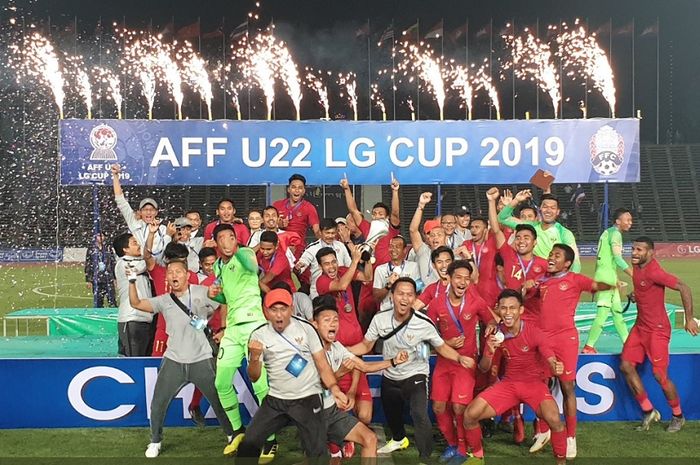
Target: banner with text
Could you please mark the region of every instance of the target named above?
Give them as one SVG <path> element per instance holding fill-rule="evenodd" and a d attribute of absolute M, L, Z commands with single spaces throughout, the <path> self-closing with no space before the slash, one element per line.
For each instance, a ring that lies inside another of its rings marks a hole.
<path fill-rule="evenodd" d="M 635 119 L 583 119 L 579 120 L 439 121 L 350 122 L 346 121 L 227 121 L 61 120 L 59 131 L 62 185 L 81 185 L 109 182 L 109 167 L 113 162 L 123 165 L 122 183 L 137 185 L 226 185 L 285 184 L 292 173 L 304 174 L 309 184 L 333 184 L 346 175 L 352 183 L 370 185 L 390 184 L 392 174 L 404 184 L 498 184 L 527 183 L 538 169 L 551 172 L 559 183 L 638 182 L 640 174 L 639 153 L 639 121 Z"/>
<path fill-rule="evenodd" d="M 0 428 L 86 427 L 105 426 L 111 427 L 134 426 L 147 426 L 150 415 L 150 405 L 161 360 L 156 358 L 96 358 L 92 359 L 0 359 L 0 383 L 4 388 L 4 398 L 10 399 L 0 418 Z M 641 411 L 619 370 L 619 355 L 581 355 L 578 362 L 576 394 L 579 421 L 626 421 L 639 420 Z M 696 396 L 697 382 L 700 376 L 700 354 L 673 354 L 670 361 L 669 376 L 676 384 L 686 418 L 694 420 L 700 419 L 700 396 Z M 167 412 L 166 425 L 191 425 L 188 407 L 194 390 L 191 384 L 186 386 L 178 393 Z M 650 365 L 646 363 L 640 367 L 640 374 L 649 394 L 650 399 L 666 420 L 670 415 L 670 410 L 658 384 L 654 379 Z M 244 422 L 258 409 L 251 392 L 251 386 L 238 371 L 233 382 L 244 410 Z M 375 401 L 374 422 L 384 421 L 379 399 L 381 374 L 371 374 L 368 379 Z M 213 422 L 215 417 L 207 404 L 202 409 Z M 369 355 L 365 360 L 376 361 L 381 357 Z M 555 397 L 561 406 L 561 393 L 555 393 Z"/>

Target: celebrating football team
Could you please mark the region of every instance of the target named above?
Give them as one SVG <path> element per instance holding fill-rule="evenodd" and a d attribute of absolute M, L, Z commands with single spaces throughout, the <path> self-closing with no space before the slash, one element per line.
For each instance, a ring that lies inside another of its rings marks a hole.
<path fill-rule="evenodd" d="M 206 424 L 198 400 L 206 396 L 227 436 L 222 453 L 269 463 L 287 447 L 276 436 L 285 427 L 294 426 L 307 461 L 315 463 L 330 455 L 335 462 L 354 456 L 356 448 L 363 464 L 415 444 L 420 463 L 427 463 L 434 452 L 433 414 L 445 447 L 438 451 L 440 463 L 480 465 L 488 453 L 493 419 L 512 429 L 515 443 L 525 441 L 524 405 L 536 416 L 530 453 L 550 446 L 557 464 L 577 457 L 577 411 L 575 391 L 579 353 L 593 353 L 609 315 L 623 344 L 620 369 L 639 408 L 640 430 L 649 430 L 662 416 L 650 399 L 638 369 L 647 359 L 672 413 L 665 431 L 678 433 L 685 423 L 681 399 L 669 375 L 671 326 L 665 305 L 665 288 L 679 291 L 685 315 L 685 330 L 695 337 L 698 333 L 689 286 L 664 270 L 654 256 L 654 239 L 644 236 L 632 239 L 631 264 L 625 260 L 623 236 L 633 225 L 632 213 L 623 207 L 613 213 L 613 225 L 600 236 L 594 277 L 583 276 L 575 235 L 558 221 L 561 207 L 554 194 L 526 189 L 514 194 L 494 187 L 486 192 L 487 212 L 461 209 L 426 218 L 432 194 L 421 194 L 404 238 L 400 232 L 399 181 L 391 175 L 391 204 L 375 203 L 366 218 L 357 204 L 348 178 L 340 180 L 349 215 L 336 218 L 319 218 L 315 205 L 305 198 L 307 180 L 300 174 L 290 175 L 287 196 L 260 210 L 245 212 L 229 198 L 219 200 L 215 218 L 205 226 L 201 213 L 193 209 L 169 224 L 160 223 L 158 201 L 144 197 L 133 210 L 119 185 L 120 166 L 112 166 L 115 199 L 128 230 L 114 239 L 121 356 L 163 356 L 153 399 L 151 437 L 145 456 L 154 457 L 173 446 L 161 441 L 165 411 L 184 383 L 194 382 L 198 389 L 188 412 L 197 425 Z M 586 341 L 580 341 L 575 318 L 583 292 L 593 297 L 597 312 Z M 386 439 L 379 440 L 369 425 L 373 417 L 374 397 L 378 397 L 388 426 Z M 623 317 L 623 298 L 636 303 L 637 318 L 630 330 Z M 257 408 L 251 409 L 239 394 L 247 375 Z M 371 389 L 366 373 L 381 372 L 379 389 Z M 413 425 L 410 441 L 404 421 L 408 413 Z M 621 280 L 621 272 L 631 277 L 632 287 Z M 362 357 L 368 354 L 380 355 L 373 362 Z"/>

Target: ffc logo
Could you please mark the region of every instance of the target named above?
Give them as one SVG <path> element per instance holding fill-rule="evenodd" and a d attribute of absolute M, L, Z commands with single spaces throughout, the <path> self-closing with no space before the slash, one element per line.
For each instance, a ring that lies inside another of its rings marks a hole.
<path fill-rule="evenodd" d="M 611 176 L 617 173 L 621 168 L 624 162 L 624 139 L 616 130 L 606 124 L 596 132 L 589 142 L 591 164 L 595 172 L 603 176 Z"/>
<path fill-rule="evenodd" d="M 117 142 L 117 135 L 115 130 L 109 126 L 104 124 L 100 124 L 92 129 L 88 140 L 94 149 L 90 156 L 90 160 L 97 161 L 117 161 L 118 159 L 114 150 L 113 150 Z"/>

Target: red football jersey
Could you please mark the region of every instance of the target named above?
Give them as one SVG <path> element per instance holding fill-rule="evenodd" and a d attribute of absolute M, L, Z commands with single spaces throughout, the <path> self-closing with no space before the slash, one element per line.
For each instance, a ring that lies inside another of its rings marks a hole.
<path fill-rule="evenodd" d="M 464 335 L 465 339 L 463 347 L 456 349 L 461 355 L 469 356 L 476 359 L 477 353 L 477 342 L 476 325 L 478 320 L 485 324 L 494 319 L 487 304 L 480 296 L 472 284 L 467 289 L 460 306 L 453 306 L 449 301 L 449 293 L 434 299 L 429 307 L 427 315 L 437 326 L 441 337 L 445 340 Z"/>
<path fill-rule="evenodd" d="M 575 329 L 574 315 L 582 292 L 593 292 L 593 280 L 583 275 L 572 272 L 566 272 L 558 276 L 545 276 L 540 278 L 541 282 L 535 294 L 539 296 L 540 306 L 539 328 L 546 333 L 555 333 L 566 330 Z"/>
<path fill-rule="evenodd" d="M 276 283 L 281 281 L 289 285 L 293 292 L 296 292 L 296 287 L 292 279 L 290 263 L 285 253 L 285 249 L 281 247 L 278 247 L 274 254 L 268 259 L 264 257 L 261 251 L 258 251 L 256 255 L 259 267 L 264 274 L 272 272 L 275 277 L 267 284 L 270 288 Z"/>
<path fill-rule="evenodd" d="M 665 307 L 665 287 L 676 288 L 679 281 L 677 277 L 666 272 L 660 265 L 656 259 L 652 259 L 645 267 L 634 266 L 633 276 L 634 292 L 638 310 L 636 325 L 648 330 L 662 330 L 670 333 L 671 327 Z"/>
<path fill-rule="evenodd" d="M 497 281 L 496 256 L 498 251 L 494 235 L 489 233 L 486 240 L 481 244 L 477 244 L 473 241 L 469 240 L 462 243 L 471 253 L 479 271 L 479 280 L 476 286 L 481 296 L 489 305 L 493 306 L 496 302 L 500 289 Z"/>
<path fill-rule="evenodd" d="M 436 298 L 442 296 L 446 294 L 448 288 L 448 284 L 442 282 L 442 280 L 439 280 L 427 286 L 418 297 L 418 298 L 424 305 L 429 306 L 432 301 Z"/>
<path fill-rule="evenodd" d="M 319 224 L 319 217 L 315 206 L 308 201 L 303 199 L 295 205 L 293 207 L 289 199 L 281 199 L 272 204 L 278 210 L 280 217 L 287 218 L 289 222 L 285 230 L 298 234 L 305 246 L 305 240 L 308 228 Z"/>
<path fill-rule="evenodd" d="M 357 316 L 356 307 L 352 290 L 350 285 L 345 291 L 331 293 L 330 286 L 333 280 L 329 276 L 324 273 L 317 279 L 316 284 L 317 291 L 319 295 L 330 294 L 334 296 L 338 312 L 339 320 L 339 327 L 336 336 L 337 341 L 346 346 L 350 346 L 358 343 L 362 341 L 364 336 Z M 348 272 L 348 267 L 338 267 L 338 280 Z"/>
<path fill-rule="evenodd" d="M 542 360 L 546 360 L 555 355 L 550 345 L 546 335 L 540 332 L 536 327 L 521 320 L 521 330 L 517 336 L 511 336 L 505 328 L 501 326 L 500 330 L 506 337 L 503 343 L 495 352 L 502 351 L 505 367 L 505 371 L 502 379 L 506 381 L 525 382 L 542 382 L 544 375 Z"/>
<path fill-rule="evenodd" d="M 244 224 L 238 223 L 233 223 L 232 225 L 235 233 L 237 241 L 240 246 L 245 246 L 248 242 L 250 238 L 250 233 L 248 229 Z M 213 239 L 213 232 L 216 226 L 222 223 L 219 219 L 210 223 L 205 227 L 204 234 L 204 241 L 208 240 Z"/>

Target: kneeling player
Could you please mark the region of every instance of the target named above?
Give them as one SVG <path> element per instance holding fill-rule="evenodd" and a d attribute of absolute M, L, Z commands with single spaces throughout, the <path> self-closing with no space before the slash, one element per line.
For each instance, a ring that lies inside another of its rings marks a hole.
<path fill-rule="evenodd" d="M 374 372 L 404 363 L 408 360 L 408 354 L 405 350 L 400 352 L 393 359 L 368 363 L 350 353 L 341 343 L 335 340 L 339 327 L 339 315 L 334 299 L 320 296 L 315 299 L 314 318 L 313 325 L 317 328 L 323 344 L 328 361 L 338 380 L 350 371 L 355 375 L 364 372 Z M 370 428 L 353 416 L 338 409 L 332 396 L 328 391 L 324 391 L 324 411 L 328 433 L 328 442 L 338 445 L 346 441 L 362 445 L 361 458 L 377 457 L 377 439 L 375 434 Z M 354 397 L 349 397 L 350 404 L 354 403 Z"/>
<path fill-rule="evenodd" d="M 642 237 L 634 240 L 632 252 L 634 294 L 638 309 L 637 319 L 623 347 L 621 358 L 621 369 L 630 388 L 644 413 L 642 423 L 637 430 L 648 430 L 652 422 L 660 420 L 660 414 L 653 406 L 649 400 L 636 368 L 646 357 L 650 360 L 655 378 L 662 388 L 673 415 L 667 431 L 676 432 L 680 430 L 685 422 L 681 408 L 679 395 L 673 382 L 668 378 L 669 352 L 671 328 L 665 308 L 664 295 L 666 287 L 680 291 L 686 319 L 685 330 L 695 337 L 698 333 L 698 326 L 693 317 L 692 296 L 690 288 L 676 277 L 664 271 L 654 257 L 654 243 L 649 237 Z"/>
<path fill-rule="evenodd" d="M 502 320 L 499 328 L 505 338 L 501 344 L 495 335 L 489 337 L 486 350 L 479 364 L 479 369 L 485 372 L 489 370 L 495 353 L 501 351 L 505 366 L 505 373 L 501 381 L 487 389 L 469 404 L 465 413 L 464 422 L 467 440 L 472 449 L 472 456 L 464 463 L 469 465 L 483 463 L 482 433 L 479 424 L 480 420 L 493 417 L 509 410 L 512 406 L 522 402 L 531 407 L 539 417 L 548 423 L 552 431 L 552 444 L 557 463 L 566 463 L 566 429 L 560 420 L 558 407 L 543 379 L 541 358 L 547 359 L 553 373 L 559 375 L 563 370 L 563 364 L 557 360 L 549 343 L 535 327 L 522 321 L 521 316 L 524 310 L 521 293 L 507 288 L 499 295 L 497 311 Z"/>

